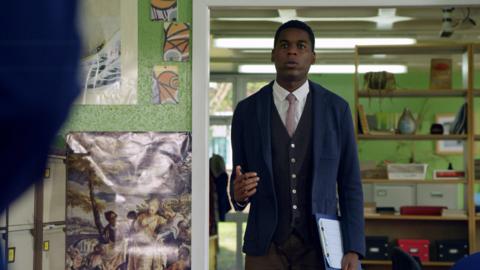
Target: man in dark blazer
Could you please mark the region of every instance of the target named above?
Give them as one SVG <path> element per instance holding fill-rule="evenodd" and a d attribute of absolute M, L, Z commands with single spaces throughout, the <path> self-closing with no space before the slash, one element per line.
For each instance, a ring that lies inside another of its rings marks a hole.
<path fill-rule="evenodd" d="M 356 270 L 365 251 L 364 238 L 363 196 L 351 113 L 347 102 L 340 97 L 307 79 L 309 68 L 315 61 L 314 36 L 310 27 L 302 22 L 294 20 L 281 25 L 276 33 L 271 57 L 277 72 L 275 80 L 238 104 L 235 110 L 232 122 L 232 146 L 235 169 L 231 177 L 230 194 L 236 210 L 242 210 L 250 203 L 250 210 L 244 240 L 243 250 L 246 254 L 245 269 L 303 269 L 325 269 L 314 214 L 340 215 L 344 254 L 342 265 L 342 270 Z"/>

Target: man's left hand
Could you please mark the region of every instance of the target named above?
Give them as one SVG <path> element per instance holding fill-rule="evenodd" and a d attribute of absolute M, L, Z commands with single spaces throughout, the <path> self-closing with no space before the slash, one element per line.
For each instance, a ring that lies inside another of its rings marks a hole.
<path fill-rule="evenodd" d="M 342 270 L 357 270 L 358 268 L 359 258 L 357 253 L 352 252 L 348 252 L 343 256 L 342 263 Z"/>

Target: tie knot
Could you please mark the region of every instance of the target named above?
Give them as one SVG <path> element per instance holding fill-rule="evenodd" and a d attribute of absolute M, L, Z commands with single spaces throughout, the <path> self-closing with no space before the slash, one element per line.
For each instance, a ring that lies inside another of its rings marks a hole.
<path fill-rule="evenodd" d="M 287 95 L 286 99 L 288 100 L 289 104 L 291 104 L 295 102 L 296 100 L 295 94 L 294 96 L 291 92 L 290 94 Z"/>

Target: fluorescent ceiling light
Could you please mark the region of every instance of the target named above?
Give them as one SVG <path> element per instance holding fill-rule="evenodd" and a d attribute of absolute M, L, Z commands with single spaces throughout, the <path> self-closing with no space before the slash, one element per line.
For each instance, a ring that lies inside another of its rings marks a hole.
<path fill-rule="evenodd" d="M 317 74 L 353 74 L 355 71 L 355 65 L 312 65 L 310 69 L 310 73 Z M 359 73 L 364 73 L 374 71 L 387 71 L 393 73 L 406 73 L 408 68 L 404 65 L 359 65 Z M 272 74 L 276 73 L 274 65 L 255 65 L 240 65 L 238 69 L 238 73 L 268 74 Z"/>
<path fill-rule="evenodd" d="M 214 47 L 220 48 L 241 49 L 273 49 L 273 38 L 215 38 L 214 41 Z"/>
<path fill-rule="evenodd" d="M 356 45 L 410 45 L 416 43 L 416 39 L 410 38 L 315 38 L 315 49 L 350 49 L 355 48 Z M 218 48 L 243 49 L 273 49 L 273 38 L 214 38 L 214 46 Z"/>
<path fill-rule="evenodd" d="M 294 19 L 306 22 L 340 22 L 338 21 L 347 22 L 362 22 L 364 21 L 376 23 L 378 29 L 383 29 L 385 30 L 392 29 L 394 23 L 399 22 L 413 20 L 409 17 L 400 16 L 396 15 L 396 8 L 379 8 L 376 16 L 368 17 L 337 17 L 339 16 L 331 17 L 305 17 L 299 16 L 296 9 L 278 9 L 279 17 L 245 17 L 241 18 L 237 17 L 233 18 L 229 17 L 220 18 L 216 18 L 213 20 L 222 21 L 238 21 L 242 22 L 251 21 L 257 22 L 262 21 L 267 21 L 280 23 L 284 23 L 290 20 Z"/>

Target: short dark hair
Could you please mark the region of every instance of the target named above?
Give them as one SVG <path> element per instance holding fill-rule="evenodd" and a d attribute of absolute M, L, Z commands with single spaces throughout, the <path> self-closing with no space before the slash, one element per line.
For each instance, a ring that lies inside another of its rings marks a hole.
<path fill-rule="evenodd" d="M 312 47 L 312 51 L 314 51 L 315 47 L 315 39 L 314 34 L 310 26 L 308 25 L 304 22 L 297 20 L 291 20 L 281 25 L 277 30 L 275 34 L 274 41 L 274 48 L 277 43 L 280 33 L 285 30 L 289 28 L 296 28 L 302 30 L 304 30 L 308 34 Z"/>
<path fill-rule="evenodd" d="M 114 218 L 118 217 L 117 216 L 117 214 L 113 211 L 108 211 L 104 213 L 105 219 L 108 220 L 113 217 Z"/>

